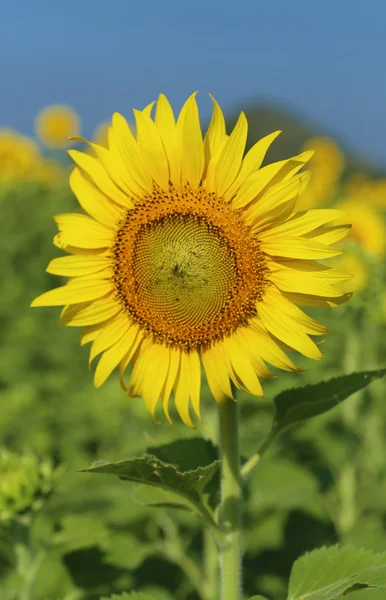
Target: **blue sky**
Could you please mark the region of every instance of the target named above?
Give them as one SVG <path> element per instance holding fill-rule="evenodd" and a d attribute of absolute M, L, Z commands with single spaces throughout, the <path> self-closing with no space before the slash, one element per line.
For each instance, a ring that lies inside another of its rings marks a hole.
<path fill-rule="evenodd" d="M 97 124 L 117 110 L 129 117 L 131 107 L 140 108 L 156 98 L 159 92 L 166 93 L 177 110 L 192 91 L 200 90 L 199 102 L 204 117 L 209 116 L 210 104 L 206 94 L 212 92 L 225 109 L 241 108 L 253 101 L 273 101 L 304 115 L 308 121 L 322 127 L 362 154 L 386 166 L 386 3 L 382 0 L 333 0 L 315 1 L 257 0 L 219 1 L 149 0 L 142 2 L 131 0 L 67 0 L 61 3 L 50 0 L 16 0 L 2 3 L 0 10 L 0 126 L 10 126 L 30 135 L 33 131 L 33 120 L 40 108 L 51 103 L 67 103 L 73 106 L 82 116 L 84 134 L 89 135 Z"/>

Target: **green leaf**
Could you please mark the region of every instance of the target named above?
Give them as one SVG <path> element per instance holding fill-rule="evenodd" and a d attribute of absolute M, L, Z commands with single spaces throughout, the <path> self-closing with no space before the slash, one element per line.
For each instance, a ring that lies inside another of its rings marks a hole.
<path fill-rule="evenodd" d="M 252 597 L 248 600 L 267 600 L 266 598 L 260 595 L 257 595 Z"/>
<path fill-rule="evenodd" d="M 334 546 L 329 548 L 325 547 L 306 554 L 295 562 L 290 577 L 288 600 L 332 600 L 337 598 L 357 584 L 361 584 L 370 587 L 379 587 L 386 588 L 386 553 L 378 554 L 348 546 L 344 547 Z"/>
<path fill-rule="evenodd" d="M 344 596 L 345 599 L 350 600 L 385 600 L 385 592 L 383 589 L 375 588 L 370 589 L 366 588 L 352 592 Z"/>
<path fill-rule="evenodd" d="M 183 510 L 190 510 L 191 506 L 190 502 L 181 497 L 178 493 L 165 490 L 161 488 L 156 488 L 145 485 L 139 485 L 136 489 L 133 497 L 135 501 L 144 506 L 153 507 L 175 508 Z"/>
<path fill-rule="evenodd" d="M 364 388 L 370 383 L 375 380 L 382 377 L 386 374 L 386 369 L 378 369 L 380 370 L 362 372 L 345 375 L 312 385 L 286 390 L 278 394 L 274 400 L 275 412 L 275 417 L 272 431 L 275 435 L 288 427 L 310 418 L 324 413 L 340 404 L 352 394 Z"/>
<path fill-rule="evenodd" d="M 148 556 L 155 552 L 152 544 L 147 544 L 141 541 L 133 535 L 128 532 L 117 532 L 111 538 L 109 548 L 106 552 L 104 558 L 105 562 L 112 565 L 126 569 L 134 570 L 138 568 Z"/>
<path fill-rule="evenodd" d="M 67 515 L 60 520 L 61 530 L 54 535 L 51 543 L 56 547 L 60 548 L 61 552 L 69 553 L 81 549 L 97 546 L 104 548 L 108 544 L 109 538 L 109 533 L 104 523 L 90 516 L 72 515 Z"/>
<path fill-rule="evenodd" d="M 166 492 L 171 492 L 184 500 L 183 504 L 187 502 L 197 508 L 203 513 L 207 511 L 203 504 L 201 494 L 211 481 L 218 470 L 219 460 L 211 461 L 209 446 L 213 448 L 211 443 L 197 440 L 184 440 L 156 448 L 151 449 L 152 453 L 139 457 L 112 463 L 98 463 L 84 470 L 84 472 L 114 474 L 122 479 L 158 488 Z M 174 505 L 168 499 L 160 500 L 156 492 L 153 504 Z M 205 466 L 197 466 L 191 470 L 190 466 L 197 465 L 197 458 L 203 460 Z M 166 462 L 158 457 L 156 453 L 166 459 L 174 463 Z M 151 499 L 147 498 L 147 503 L 152 504 Z M 206 446 L 207 452 L 203 451 Z"/>

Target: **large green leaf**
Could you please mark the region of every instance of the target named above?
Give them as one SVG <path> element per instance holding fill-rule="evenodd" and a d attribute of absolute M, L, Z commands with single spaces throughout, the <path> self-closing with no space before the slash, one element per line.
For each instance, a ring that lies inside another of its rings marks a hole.
<path fill-rule="evenodd" d="M 335 546 L 327 548 L 322 548 L 306 554 L 296 561 L 291 572 L 288 595 L 288 600 L 332 600 L 339 597 L 355 585 L 360 584 L 370 587 L 381 587 L 386 589 L 386 553 L 378 554 L 348 546 L 344 547 Z"/>
<path fill-rule="evenodd" d="M 257 595 L 252 597 L 248 600 L 267 600 L 266 598 L 260 595 Z"/>
<path fill-rule="evenodd" d="M 349 375 L 345 375 L 312 385 L 286 390 L 280 393 L 274 398 L 275 416 L 273 427 L 273 434 L 276 434 L 292 425 L 324 413 L 340 404 L 352 394 L 364 388 L 370 383 L 375 380 L 382 377 L 386 374 L 386 368 L 377 370 L 355 373 Z"/>
<path fill-rule="evenodd" d="M 112 463 L 96 463 L 83 472 L 112 474 L 116 475 L 122 479 L 158 488 L 168 493 L 173 493 L 173 499 L 176 495 L 183 501 L 182 506 L 186 507 L 186 502 L 205 512 L 202 497 L 202 493 L 211 481 L 218 470 L 220 460 L 212 460 L 215 450 L 211 444 L 202 440 L 191 439 L 193 440 L 182 440 L 156 448 L 151 448 L 151 454 L 146 454 L 140 457 L 134 458 Z M 150 505 L 179 506 L 178 502 L 164 494 L 164 498 L 155 492 L 153 502 L 147 493 L 145 503 Z"/>

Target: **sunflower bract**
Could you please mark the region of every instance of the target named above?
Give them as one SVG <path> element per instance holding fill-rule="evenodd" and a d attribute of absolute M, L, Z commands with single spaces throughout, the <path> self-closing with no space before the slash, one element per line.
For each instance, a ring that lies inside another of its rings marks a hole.
<path fill-rule="evenodd" d="M 150 106 L 143 111 L 135 111 L 136 136 L 121 115 L 115 114 L 108 132 L 108 148 L 92 144 L 93 154 L 69 151 L 76 165 L 69 182 L 85 214 L 66 214 L 55 217 L 59 230 L 53 243 L 69 254 L 52 260 L 47 271 L 70 278 L 65 286 L 46 292 L 33 301 L 32 306 L 64 305 L 61 319 L 66 325 L 83 327 L 81 344 L 92 342 L 90 360 L 100 357 L 95 372 L 95 385 L 100 387 L 116 367 L 120 367 L 121 383 L 129 396 L 142 396 L 153 417 L 159 401 L 170 421 L 169 402 L 172 395 L 179 415 L 187 425 L 193 427 L 190 407 L 200 419 L 200 390 L 202 366 L 212 393 L 218 404 L 232 396 L 232 386 L 258 396 L 263 394 L 260 379 L 272 377 L 267 364 L 293 372 L 297 368 L 284 349 L 294 350 L 314 360 L 322 356 L 311 336 L 325 335 L 327 329 L 304 313 L 298 306 L 336 306 L 350 297 L 340 287 L 350 276 L 317 262 L 342 253 L 331 245 L 347 235 L 348 225 L 328 226 L 344 214 L 332 209 L 296 212 L 296 201 L 308 182 L 308 175 L 303 169 L 313 152 L 261 167 L 266 151 L 279 132 L 258 141 L 244 157 L 248 125 L 243 112 L 232 132 L 227 136 L 222 112 L 215 100 L 212 117 L 206 136 L 202 136 L 195 94 L 187 100 L 176 120 L 167 98 L 160 94 L 153 121 Z M 125 382 L 125 371 L 130 364 L 132 368 L 129 382 Z"/>

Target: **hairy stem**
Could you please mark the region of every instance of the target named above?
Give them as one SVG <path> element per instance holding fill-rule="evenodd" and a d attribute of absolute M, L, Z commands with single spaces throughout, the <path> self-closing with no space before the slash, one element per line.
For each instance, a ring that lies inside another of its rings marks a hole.
<path fill-rule="evenodd" d="M 219 515 L 219 524 L 225 537 L 220 547 L 220 578 L 221 600 L 240 600 L 242 596 L 241 557 L 242 536 L 241 531 L 241 519 L 242 483 L 240 468 L 239 436 L 238 425 L 238 404 L 229 398 L 226 403 L 219 407 L 219 423 L 221 462 L 221 499 Z"/>

